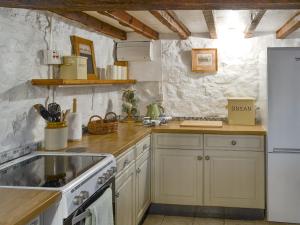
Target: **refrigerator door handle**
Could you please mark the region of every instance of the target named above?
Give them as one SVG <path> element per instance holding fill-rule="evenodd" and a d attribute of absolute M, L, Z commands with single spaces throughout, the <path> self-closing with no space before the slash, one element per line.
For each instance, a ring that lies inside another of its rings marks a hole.
<path fill-rule="evenodd" d="M 276 153 L 300 153 L 300 148 L 273 148 L 273 152 Z"/>

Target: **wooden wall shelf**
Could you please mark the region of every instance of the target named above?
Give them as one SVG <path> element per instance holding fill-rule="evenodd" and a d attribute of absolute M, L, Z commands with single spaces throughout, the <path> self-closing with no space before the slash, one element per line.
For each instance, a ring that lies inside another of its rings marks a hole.
<path fill-rule="evenodd" d="M 76 80 L 56 79 L 34 79 L 32 80 L 31 81 L 32 85 L 41 86 L 74 86 L 79 85 L 77 86 L 84 85 L 105 85 L 109 84 L 113 85 L 128 84 L 135 84 L 136 82 L 136 80 Z"/>

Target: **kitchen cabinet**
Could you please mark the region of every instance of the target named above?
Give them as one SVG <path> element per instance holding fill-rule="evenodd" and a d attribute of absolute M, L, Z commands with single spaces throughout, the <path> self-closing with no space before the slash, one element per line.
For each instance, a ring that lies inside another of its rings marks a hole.
<path fill-rule="evenodd" d="M 157 203 L 172 204 L 195 205 L 202 205 L 203 167 L 203 150 L 193 150 L 171 149 L 155 149 L 154 158 L 155 163 L 154 167 L 154 202 Z"/>
<path fill-rule="evenodd" d="M 151 202 L 151 157 L 150 136 L 147 136 L 135 145 L 130 148 L 117 158 L 117 166 L 116 189 L 116 225 L 134 225 L 139 223 L 143 217 Z"/>
<path fill-rule="evenodd" d="M 138 224 L 141 220 L 144 214 L 148 208 L 151 202 L 151 167 L 150 152 L 149 150 L 145 152 L 144 152 L 142 156 L 136 161 L 136 216 L 137 220 L 136 224 Z"/>
<path fill-rule="evenodd" d="M 209 151 L 205 151 L 204 171 L 204 206 L 223 206 L 230 207 L 253 208 L 264 208 L 264 152 L 244 151 L 207 150 Z"/>
<path fill-rule="evenodd" d="M 153 173 L 154 202 L 164 204 L 193 205 L 208 206 L 229 207 L 252 208 L 265 209 L 264 159 L 264 137 L 253 135 L 238 135 L 178 134 L 156 133 L 153 138 L 154 145 L 153 147 L 154 163 Z"/>
<path fill-rule="evenodd" d="M 116 178 L 116 198 L 115 202 L 116 206 L 116 225 L 131 225 L 135 224 L 135 216 L 136 218 L 135 211 L 135 164 L 131 162 L 131 165 L 124 171 L 122 173 L 119 177 Z"/>

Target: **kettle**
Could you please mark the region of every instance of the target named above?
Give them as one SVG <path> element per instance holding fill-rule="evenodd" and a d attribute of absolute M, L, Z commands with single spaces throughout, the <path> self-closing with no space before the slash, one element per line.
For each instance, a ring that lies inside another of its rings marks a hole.
<path fill-rule="evenodd" d="M 160 105 L 156 103 L 152 103 L 147 106 L 147 117 L 149 117 L 153 120 L 158 119 L 164 112 L 164 108 Z"/>

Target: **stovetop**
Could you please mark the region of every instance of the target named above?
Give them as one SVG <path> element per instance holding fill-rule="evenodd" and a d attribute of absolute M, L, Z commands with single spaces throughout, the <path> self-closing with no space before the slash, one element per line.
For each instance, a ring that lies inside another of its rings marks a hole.
<path fill-rule="evenodd" d="M 20 186 L 27 187 L 43 187 L 54 188 L 62 187 L 76 178 L 105 158 L 105 156 L 81 155 L 48 155 L 38 154 L 23 160 L 4 168 L 0 170 L 0 186 L 12 186 L 16 187 Z"/>

